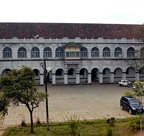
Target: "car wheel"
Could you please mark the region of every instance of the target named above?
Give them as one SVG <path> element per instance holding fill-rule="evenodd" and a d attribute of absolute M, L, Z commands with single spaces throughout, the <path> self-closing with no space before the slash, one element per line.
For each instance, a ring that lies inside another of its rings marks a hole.
<path fill-rule="evenodd" d="M 132 110 L 130 109 L 129 108 L 129 113 L 132 114 Z"/>
<path fill-rule="evenodd" d="M 120 106 L 121 110 L 124 110 L 124 108 L 121 104 Z"/>

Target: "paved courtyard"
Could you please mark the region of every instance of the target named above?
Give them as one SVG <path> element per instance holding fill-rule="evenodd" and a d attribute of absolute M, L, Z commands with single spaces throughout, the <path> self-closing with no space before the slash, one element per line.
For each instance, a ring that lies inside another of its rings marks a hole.
<path fill-rule="evenodd" d="M 50 121 L 55 122 L 65 121 L 71 117 L 75 115 L 80 119 L 98 119 L 114 117 L 119 118 L 129 117 L 130 115 L 126 111 L 122 111 L 119 106 L 119 102 L 120 98 L 124 93 L 125 92 L 129 90 L 129 88 L 125 87 L 120 87 L 116 84 L 106 84 L 102 85 L 98 84 L 95 84 L 91 85 L 82 85 L 60 86 L 48 86 L 49 100 L 49 113 Z M 3 125 L 16 125 L 21 123 L 21 120 L 25 119 L 26 123 L 30 122 L 29 121 L 29 113 L 27 109 L 22 103 L 19 107 L 15 107 L 13 106 L 9 107 L 8 111 L 8 115 L 5 118 Z M 45 109 L 45 102 L 42 102 L 38 108 L 34 110 L 34 121 L 36 121 L 38 117 L 39 119 L 40 117 L 40 121 L 45 122 L 46 118 Z M 38 87 L 39 90 L 44 92 L 44 87 Z"/>

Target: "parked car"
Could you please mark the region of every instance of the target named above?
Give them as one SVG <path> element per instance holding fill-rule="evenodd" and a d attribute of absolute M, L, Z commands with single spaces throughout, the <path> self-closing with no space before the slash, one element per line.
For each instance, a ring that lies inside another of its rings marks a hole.
<path fill-rule="evenodd" d="M 128 80 L 120 80 L 122 81 L 118 82 L 119 86 L 131 86 L 132 84 L 133 83 Z"/>
<path fill-rule="evenodd" d="M 137 99 L 133 97 L 123 96 L 122 96 L 120 100 L 120 106 L 122 110 L 126 110 L 127 111 L 131 114 L 143 113 L 144 112 L 144 108 L 143 107 L 140 103 L 142 103 Z"/>

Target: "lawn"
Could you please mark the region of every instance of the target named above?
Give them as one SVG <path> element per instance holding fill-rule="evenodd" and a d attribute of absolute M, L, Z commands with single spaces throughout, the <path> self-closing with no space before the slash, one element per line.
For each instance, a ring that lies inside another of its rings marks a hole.
<path fill-rule="evenodd" d="M 137 117 L 133 117 L 135 118 L 119 119 L 114 119 L 114 121 L 110 121 L 108 124 L 108 120 L 102 119 L 104 120 L 96 120 L 90 121 L 86 120 L 84 121 L 74 120 L 72 119 L 67 122 L 63 123 L 60 123 L 50 124 L 50 131 L 47 131 L 46 125 L 44 124 L 38 124 L 40 125 L 35 124 L 34 130 L 35 132 L 34 134 L 30 134 L 30 129 L 29 125 L 24 127 L 20 126 L 15 127 L 11 128 L 7 128 L 4 134 L 4 136 L 135 136 L 134 134 L 138 133 L 139 129 L 139 118 Z"/>

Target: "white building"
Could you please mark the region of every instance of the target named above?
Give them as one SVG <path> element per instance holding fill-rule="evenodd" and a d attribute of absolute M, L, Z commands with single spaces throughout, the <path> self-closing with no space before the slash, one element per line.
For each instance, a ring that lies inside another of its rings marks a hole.
<path fill-rule="evenodd" d="M 144 49 L 144 42 L 141 41 L 139 37 L 135 34 L 135 30 L 141 27 L 141 25 L 130 25 L 108 24 L 74 24 L 34 23 L 0 23 L 0 74 L 6 74 L 9 70 L 13 69 L 17 69 L 23 65 L 30 67 L 33 69 L 36 75 L 36 83 L 43 85 L 43 68 L 40 66 L 44 58 L 46 59 L 46 63 L 48 71 L 49 72 L 47 78 L 51 81 L 53 85 L 60 84 L 91 84 L 92 82 L 107 83 L 114 83 L 119 81 L 122 79 L 127 79 L 132 81 L 137 80 L 144 80 L 144 74 L 136 70 L 135 67 L 129 65 L 128 60 L 136 57 L 136 51 L 140 49 L 141 53 Z"/>

